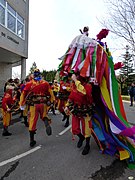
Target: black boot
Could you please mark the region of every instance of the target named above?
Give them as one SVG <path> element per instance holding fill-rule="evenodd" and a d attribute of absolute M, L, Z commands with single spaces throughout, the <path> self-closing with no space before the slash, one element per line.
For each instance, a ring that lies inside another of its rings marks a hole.
<path fill-rule="evenodd" d="M 67 118 L 66 122 L 64 126 L 64 127 L 68 127 L 69 125 L 69 116 L 66 116 Z"/>
<path fill-rule="evenodd" d="M 30 147 L 35 147 L 33 146 L 37 143 L 36 142 L 34 139 L 34 134 L 36 134 L 36 132 L 34 131 L 29 131 L 30 133 Z"/>
<path fill-rule="evenodd" d="M 13 134 L 8 132 L 8 127 L 4 127 L 3 130 L 2 136 L 11 136 Z"/>
<path fill-rule="evenodd" d="M 46 117 L 44 117 L 43 120 L 45 124 L 46 130 L 46 132 L 48 136 L 52 135 L 52 129 L 48 121 L 50 120 Z"/>
<path fill-rule="evenodd" d="M 64 112 L 62 112 L 63 116 L 62 122 L 63 121 L 65 121 L 67 117 L 66 113 Z"/>
<path fill-rule="evenodd" d="M 24 116 L 24 123 L 26 127 L 30 127 L 29 126 L 27 119 L 27 116 Z"/>
<path fill-rule="evenodd" d="M 89 153 L 90 149 L 90 137 L 87 137 L 86 140 L 86 144 L 82 152 L 82 155 L 87 155 Z"/>
<path fill-rule="evenodd" d="M 83 142 L 85 139 L 85 138 L 81 133 L 77 135 L 79 138 L 79 142 L 78 140 L 77 147 L 80 148 L 82 146 Z"/>
<path fill-rule="evenodd" d="M 20 118 L 24 117 L 23 116 L 23 110 L 21 110 Z"/>
<path fill-rule="evenodd" d="M 54 106 L 53 105 L 52 110 L 53 115 L 56 115 Z"/>

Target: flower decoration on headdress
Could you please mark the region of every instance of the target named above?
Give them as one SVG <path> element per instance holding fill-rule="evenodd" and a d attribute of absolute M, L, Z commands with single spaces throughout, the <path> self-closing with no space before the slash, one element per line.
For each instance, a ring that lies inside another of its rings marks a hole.
<path fill-rule="evenodd" d="M 114 64 L 114 70 L 117 70 L 123 67 L 125 65 L 121 62 L 118 62 Z"/>
<path fill-rule="evenodd" d="M 104 38 L 106 38 L 107 34 L 108 36 L 109 30 L 107 29 L 102 29 L 99 33 L 98 35 L 97 33 L 97 40 L 101 40 L 100 41 Z"/>

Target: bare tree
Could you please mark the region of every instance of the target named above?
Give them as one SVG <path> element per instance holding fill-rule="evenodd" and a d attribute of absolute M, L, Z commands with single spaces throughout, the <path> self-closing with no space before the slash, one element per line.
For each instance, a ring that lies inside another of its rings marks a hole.
<path fill-rule="evenodd" d="M 128 43 L 133 52 L 134 50 L 135 52 L 135 0 L 104 0 L 106 4 L 107 10 L 107 14 L 108 14 L 105 19 L 99 20 L 102 25 L 108 29 L 118 37 L 123 38 L 124 41 L 125 39 L 126 44 Z"/>

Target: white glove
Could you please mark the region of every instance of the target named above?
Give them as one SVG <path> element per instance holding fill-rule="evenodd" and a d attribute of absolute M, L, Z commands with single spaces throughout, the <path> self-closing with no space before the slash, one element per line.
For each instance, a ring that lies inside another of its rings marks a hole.
<path fill-rule="evenodd" d="M 26 106 L 24 105 L 25 106 L 20 106 L 20 109 L 23 110 L 24 110 Z"/>
<path fill-rule="evenodd" d="M 66 86 L 62 86 L 62 89 L 65 90 L 66 88 Z"/>
<path fill-rule="evenodd" d="M 10 112 L 11 109 L 9 108 L 7 108 L 7 112 Z"/>
<path fill-rule="evenodd" d="M 71 77 L 74 82 L 78 81 L 77 80 L 77 78 L 75 74 L 72 74 L 72 77 Z"/>

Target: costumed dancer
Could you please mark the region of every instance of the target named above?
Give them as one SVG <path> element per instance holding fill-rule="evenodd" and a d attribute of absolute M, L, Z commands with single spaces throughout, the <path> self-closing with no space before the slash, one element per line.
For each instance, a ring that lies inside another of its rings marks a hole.
<path fill-rule="evenodd" d="M 24 122 L 23 122 L 26 127 L 29 127 L 28 120 L 28 119 L 29 105 L 26 103 L 24 108 L 21 109 L 21 116 L 24 120 Z M 20 88 L 21 94 L 22 92 L 25 87 L 26 83 L 30 81 L 29 77 L 26 77 L 24 81 L 20 86 Z"/>
<path fill-rule="evenodd" d="M 127 160 L 129 168 L 135 168 L 135 126 L 131 126 L 127 119 L 124 108 L 119 88 L 117 80 L 115 75 L 115 71 L 123 66 L 122 62 L 114 64 L 112 56 L 107 47 L 106 43 L 101 42 L 102 39 L 106 37 L 109 31 L 106 29 L 102 29 L 97 36 L 97 40 L 89 38 L 86 34 L 79 35 L 74 38 L 65 54 L 60 58 L 62 61 L 59 66 L 58 70 L 60 75 L 64 72 L 69 73 L 73 70 L 75 73 L 79 72 L 80 76 L 85 78 L 90 77 L 90 81 L 92 80 L 94 83 L 92 95 L 94 102 L 95 106 L 94 113 L 92 116 L 92 135 L 97 143 L 99 148 L 101 152 L 106 154 L 115 155 L 121 160 Z"/>
<path fill-rule="evenodd" d="M 20 101 L 20 108 L 22 109 L 25 105 L 27 102 L 29 105 L 29 114 L 28 118 L 29 126 L 30 142 L 30 146 L 33 147 L 36 143 L 35 139 L 34 141 L 34 136 L 36 133 L 36 126 L 38 119 L 38 118 L 40 114 L 40 118 L 44 123 L 46 128 L 46 132 L 48 136 L 52 134 L 52 129 L 50 125 L 51 121 L 47 114 L 48 107 L 46 107 L 52 103 L 53 103 L 54 99 L 50 86 L 48 82 L 42 79 L 40 70 L 38 69 L 37 68 L 34 72 L 34 78 L 27 83 L 26 84 L 21 94 Z"/>
<path fill-rule="evenodd" d="M 14 90 L 14 95 L 15 101 L 18 101 L 15 103 L 19 103 L 20 99 L 21 92 L 20 87 L 20 83 L 18 78 L 17 78 L 15 79 L 14 80 L 14 87 L 15 85 Z"/>
<path fill-rule="evenodd" d="M 58 109 L 59 111 L 63 116 L 62 122 L 63 121 L 67 120 L 66 121 L 64 127 L 68 127 L 69 125 L 69 117 L 71 116 L 67 115 L 66 115 L 65 111 L 64 111 L 66 103 L 67 103 L 68 97 L 71 91 L 71 77 L 69 76 L 64 76 L 62 80 L 60 82 L 60 89 L 58 95 L 59 100 L 58 103 Z"/>
<path fill-rule="evenodd" d="M 60 85 L 58 84 L 57 80 L 54 80 L 52 87 L 53 93 L 55 97 L 55 102 L 54 107 L 55 111 L 58 107 L 58 93 L 60 89 Z"/>
<path fill-rule="evenodd" d="M 78 140 L 77 147 L 79 148 L 83 145 L 83 141 L 86 140 L 86 143 L 84 148 L 82 152 L 82 155 L 85 155 L 89 153 L 90 149 L 90 141 L 92 124 L 91 120 L 92 108 L 92 101 L 93 103 L 92 96 L 92 85 L 87 82 L 88 78 L 84 78 L 80 76 L 77 77 L 74 73 L 72 76 L 72 80 L 74 81 L 71 92 L 68 98 L 68 101 L 66 105 L 65 111 L 67 114 L 71 112 L 72 114 L 72 132 L 73 134 L 78 136 L 79 138 L 79 142 Z"/>
<path fill-rule="evenodd" d="M 49 82 L 51 88 L 54 98 L 54 102 L 49 105 L 51 106 L 48 106 L 48 112 L 50 111 L 54 114 L 52 115 L 56 115 L 55 110 L 55 96 L 53 90 L 53 83 L 51 82 Z"/>
<path fill-rule="evenodd" d="M 8 131 L 8 127 L 9 127 L 12 116 L 12 112 L 14 104 L 13 96 L 12 96 L 14 88 L 14 86 L 7 84 L 9 85 L 6 85 L 5 91 L 4 95 L 2 99 L 2 110 L 3 126 L 3 131 L 2 135 L 5 136 L 10 136 L 13 134 Z"/>

